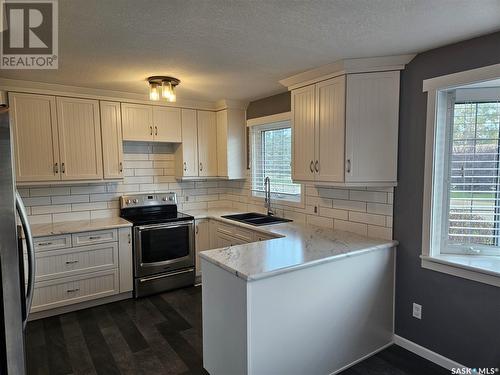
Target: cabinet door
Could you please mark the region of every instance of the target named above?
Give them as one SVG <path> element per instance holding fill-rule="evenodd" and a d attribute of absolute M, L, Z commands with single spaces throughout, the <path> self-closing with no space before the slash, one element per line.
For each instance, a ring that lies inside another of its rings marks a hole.
<path fill-rule="evenodd" d="M 153 141 L 153 131 L 152 110 L 151 106 L 145 105 L 123 103 L 121 104 L 122 114 L 122 126 L 123 140 L 130 141 Z"/>
<path fill-rule="evenodd" d="M 33 181 L 51 181 L 60 179 L 58 132 L 55 96 L 51 96 L 15 93 L 9 93 L 10 117 L 13 130 L 16 177 L 18 182 Z"/>
<path fill-rule="evenodd" d="M 181 136 L 181 108 L 161 107 L 153 107 L 152 111 L 154 131 L 154 141 L 180 143 L 182 139 Z"/>
<path fill-rule="evenodd" d="M 217 176 L 217 132 L 216 113 L 209 111 L 198 111 L 197 115 L 198 117 L 198 146 L 199 168 L 199 176 Z"/>
<path fill-rule="evenodd" d="M 316 142 L 315 153 L 316 151 L 315 166 L 316 180 L 324 182 L 344 182 L 344 153 L 345 131 L 345 76 L 341 76 L 325 81 L 321 82 L 316 85 Z"/>
<path fill-rule="evenodd" d="M 346 132 L 346 182 L 397 182 L 398 117 L 399 113 L 399 71 L 347 75 Z"/>
<path fill-rule="evenodd" d="M 315 150 L 315 86 L 311 85 L 292 91 L 292 178 L 293 180 L 304 181 L 313 181 L 315 177 L 314 172 Z"/>
<path fill-rule="evenodd" d="M 94 180 L 103 178 L 102 150 L 101 145 L 101 131 L 99 109 L 99 104 L 97 100 L 80 99 L 61 97 L 56 97 L 57 106 L 61 168 L 61 174 L 62 180 Z"/>
<path fill-rule="evenodd" d="M 198 143 L 197 120 L 197 115 L 196 110 L 186 109 L 182 109 L 181 113 L 182 131 L 182 143 L 179 147 L 178 152 L 176 152 L 176 163 L 180 163 L 176 175 L 184 177 L 194 177 L 198 176 Z"/>
<path fill-rule="evenodd" d="M 104 179 L 114 179 L 123 177 L 123 157 L 122 134 L 121 120 L 120 103 L 114 102 L 100 101 L 102 138 L 103 160 Z"/>
<path fill-rule="evenodd" d="M 195 234 L 196 234 L 195 238 L 196 260 L 195 264 L 196 266 L 196 275 L 200 275 L 201 273 L 199 252 L 210 249 L 210 238 L 209 219 L 202 219 L 200 220 L 196 220 L 195 225 L 196 225 Z"/>

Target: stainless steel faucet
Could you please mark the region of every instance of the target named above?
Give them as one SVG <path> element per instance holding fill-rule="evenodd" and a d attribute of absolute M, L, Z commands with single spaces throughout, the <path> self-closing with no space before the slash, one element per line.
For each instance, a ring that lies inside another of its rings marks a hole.
<path fill-rule="evenodd" d="M 274 215 L 274 212 L 271 207 L 271 182 L 269 177 L 265 177 L 264 183 L 265 191 L 265 206 L 267 209 L 267 215 L 271 216 Z"/>

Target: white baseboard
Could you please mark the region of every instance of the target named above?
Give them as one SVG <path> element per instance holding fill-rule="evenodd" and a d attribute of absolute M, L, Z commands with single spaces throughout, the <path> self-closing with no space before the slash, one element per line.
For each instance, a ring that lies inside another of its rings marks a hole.
<path fill-rule="evenodd" d="M 400 336 L 394 334 L 394 344 L 402 347 L 407 350 L 440 366 L 449 370 L 453 368 L 467 368 L 467 367 L 439 354 L 428 349 L 415 343 Z"/>

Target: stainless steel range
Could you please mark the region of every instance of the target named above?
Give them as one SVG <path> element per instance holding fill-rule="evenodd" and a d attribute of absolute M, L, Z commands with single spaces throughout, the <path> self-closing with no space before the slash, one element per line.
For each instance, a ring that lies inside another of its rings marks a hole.
<path fill-rule="evenodd" d="M 135 298 L 186 286 L 193 285 L 195 280 L 194 255 L 194 218 L 190 216 L 177 211 L 177 198 L 175 193 L 157 193 L 153 194 L 126 195 L 120 198 L 121 211 L 120 216 L 133 223 L 134 282 L 134 294 Z"/>

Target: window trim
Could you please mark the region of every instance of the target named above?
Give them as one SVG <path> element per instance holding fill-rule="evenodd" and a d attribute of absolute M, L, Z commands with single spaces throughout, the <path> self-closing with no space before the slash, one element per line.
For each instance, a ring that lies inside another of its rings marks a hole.
<path fill-rule="evenodd" d="M 254 126 L 266 125 L 270 125 L 286 121 L 292 121 L 292 115 L 291 111 L 260 117 L 256 118 L 248 119 L 246 125 L 249 129 Z M 301 184 L 301 188 L 300 201 L 294 201 L 273 196 L 272 201 L 281 206 L 287 206 L 297 208 L 305 208 L 305 186 Z M 257 195 L 254 195 L 254 191 L 252 189 L 252 181 L 250 181 L 250 198 L 253 203 L 260 204 L 264 203 L 264 198 Z M 250 173 L 249 174 L 251 180 L 253 177 L 252 164 L 252 160 L 249 160 Z M 249 134 L 248 144 L 250 149 L 250 144 L 251 130 Z M 252 157 L 251 152 L 249 154 L 250 159 Z"/>
<path fill-rule="evenodd" d="M 446 115 L 446 101 L 443 95 L 447 95 L 444 90 L 477 83 L 494 80 L 500 80 L 500 64 L 488 66 L 429 79 L 423 81 L 423 93 L 427 92 L 426 136 L 425 145 L 424 185 L 423 198 L 421 266 L 424 268 L 500 287 L 500 256 L 494 255 L 466 255 L 438 254 L 434 251 L 438 246 L 432 244 L 433 239 L 440 238 L 440 236 L 433 236 L 433 203 L 434 199 L 433 188 L 436 178 L 434 171 L 436 167 L 434 158 L 436 151 L 436 133 L 440 130 L 436 126 Z M 481 268 L 480 264 L 471 264 L 471 257 L 491 257 L 494 265 L 493 269 Z"/>

